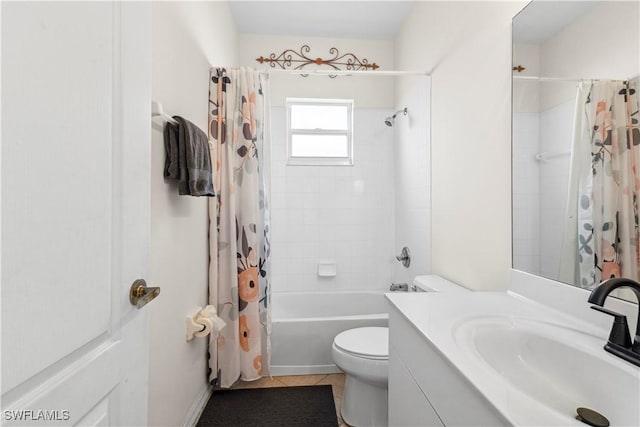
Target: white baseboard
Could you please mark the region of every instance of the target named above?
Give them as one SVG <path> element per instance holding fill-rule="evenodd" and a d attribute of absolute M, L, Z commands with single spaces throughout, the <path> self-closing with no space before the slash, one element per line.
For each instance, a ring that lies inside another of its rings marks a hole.
<path fill-rule="evenodd" d="M 205 385 L 200 391 L 187 415 L 183 424 L 184 427 L 194 427 L 198 421 L 213 391 L 213 387 L 209 385 Z"/>
<path fill-rule="evenodd" d="M 311 366 L 295 365 L 290 366 L 286 365 L 272 365 L 270 368 L 270 374 L 273 376 L 304 375 L 319 374 L 325 374 L 340 373 L 342 372 L 334 363 L 329 365 L 313 365 Z"/>

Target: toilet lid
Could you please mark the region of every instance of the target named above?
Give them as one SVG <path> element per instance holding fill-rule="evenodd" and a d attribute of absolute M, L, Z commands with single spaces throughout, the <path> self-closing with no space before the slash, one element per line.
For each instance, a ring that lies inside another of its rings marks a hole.
<path fill-rule="evenodd" d="M 388 327 L 364 327 L 345 331 L 337 335 L 334 340 L 334 344 L 341 350 L 352 354 L 368 358 L 384 359 L 388 358 Z"/>

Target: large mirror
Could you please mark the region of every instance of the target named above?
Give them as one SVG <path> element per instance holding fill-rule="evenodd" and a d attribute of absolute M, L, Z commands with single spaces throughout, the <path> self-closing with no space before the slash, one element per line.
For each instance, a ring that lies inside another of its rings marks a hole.
<path fill-rule="evenodd" d="M 513 20 L 513 268 L 588 289 L 610 277 L 628 277 L 640 281 L 640 137 L 637 89 L 640 85 L 640 1 L 548 1 L 534 0 Z"/>

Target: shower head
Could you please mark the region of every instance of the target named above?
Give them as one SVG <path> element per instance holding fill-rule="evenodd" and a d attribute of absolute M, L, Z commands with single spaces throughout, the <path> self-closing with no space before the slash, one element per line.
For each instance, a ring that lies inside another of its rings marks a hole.
<path fill-rule="evenodd" d="M 399 110 L 392 116 L 388 117 L 384 120 L 385 125 L 389 126 L 387 127 L 392 127 L 394 124 L 396 116 L 402 112 L 405 117 L 408 113 L 407 107 L 403 108 L 405 109 Z"/>

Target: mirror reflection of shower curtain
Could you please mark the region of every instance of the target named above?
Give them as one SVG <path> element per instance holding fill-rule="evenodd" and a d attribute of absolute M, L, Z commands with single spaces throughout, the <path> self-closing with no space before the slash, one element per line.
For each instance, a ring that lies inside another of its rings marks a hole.
<path fill-rule="evenodd" d="M 577 231 L 577 261 L 579 276 L 578 285 L 589 290 L 603 280 L 613 277 L 627 277 L 637 280 L 640 262 L 638 249 L 639 235 L 638 215 L 640 203 L 640 176 L 636 176 L 636 171 L 640 164 L 640 138 L 638 98 L 635 89 L 631 83 L 619 81 L 596 81 L 585 85 L 582 90 L 587 92 L 583 113 L 578 116 L 576 128 L 581 130 L 579 140 L 574 139 L 574 144 L 581 145 L 572 156 L 571 183 L 578 179 L 578 190 L 575 202 L 577 220 L 575 224 Z M 588 147 L 590 160 L 581 162 L 584 146 Z"/>
<path fill-rule="evenodd" d="M 227 324 L 217 337 L 211 337 L 209 344 L 209 381 L 225 388 L 230 387 L 239 379 L 250 381 L 269 374 L 270 354 L 269 214 L 265 169 L 266 164 L 265 149 L 265 91 L 267 83 L 262 75 L 252 68 L 211 68 L 209 95 L 209 140 L 212 157 L 216 198 L 209 199 L 209 304 L 216 306 L 219 315 Z"/>
<path fill-rule="evenodd" d="M 581 174 L 590 174 L 590 169 L 582 165 L 589 165 L 591 161 L 590 141 L 588 132 L 584 129 L 586 125 L 585 114 L 585 106 L 590 90 L 591 83 L 580 82 L 577 90 L 573 126 L 570 166 L 565 221 L 563 229 L 563 236 L 558 278 L 562 282 L 574 284 L 579 282 L 575 279 L 580 277 L 577 248 L 578 244 L 578 235 L 576 231 L 578 227 L 578 212 L 577 208 L 579 188 L 579 184 L 587 178 Z"/>

